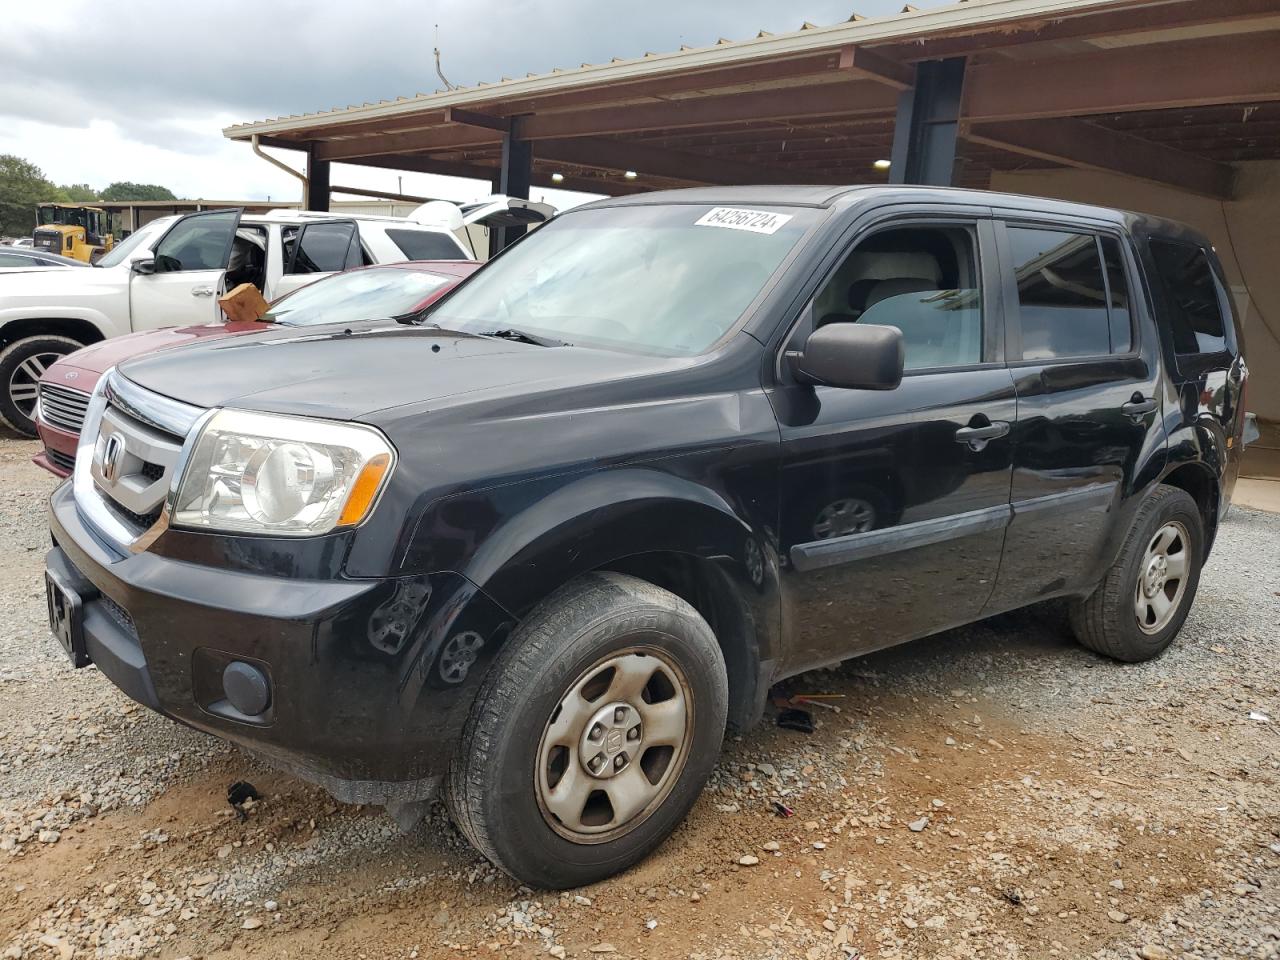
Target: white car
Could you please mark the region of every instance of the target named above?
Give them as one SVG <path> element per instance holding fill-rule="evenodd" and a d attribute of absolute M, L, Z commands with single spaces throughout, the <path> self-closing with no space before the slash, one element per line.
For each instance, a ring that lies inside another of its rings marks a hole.
<path fill-rule="evenodd" d="M 45 369 L 59 357 L 101 340 L 143 330 L 217 322 L 223 319 L 217 302 L 222 293 L 244 282 L 256 284 L 269 301 L 329 274 L 355 266 L 417 260 L 482 259 L 465 227 L 474 224 L 501 227 L 542 222 L 556 212 L 548 205 L 498 196 L 463 207 L 443 201 L 426 202 L 408 218 L 367 216 L 341 217 L 295 210 L 276 210 L 263 215 L 242 215 L 239 210 L 214 210 L 158 219 L 141 227 L 100 259 L 92 269 L 19 272 L 0 275 L 0 419 L 19 432 L 34 437 L 38 379 Z"/>

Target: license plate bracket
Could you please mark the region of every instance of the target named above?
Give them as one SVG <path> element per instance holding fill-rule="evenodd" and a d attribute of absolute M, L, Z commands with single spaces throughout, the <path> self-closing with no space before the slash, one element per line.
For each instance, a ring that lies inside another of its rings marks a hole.
<path fill-rule="evenodd" d="M 52 571 L 46 570 L 45 575 L 46 596 L 50 629 L 64 649 L 76 669 L 91 665 L 91 661 L 88 655 L 83 632 L 83 606 L 79 592 L 63 583 Z"/>

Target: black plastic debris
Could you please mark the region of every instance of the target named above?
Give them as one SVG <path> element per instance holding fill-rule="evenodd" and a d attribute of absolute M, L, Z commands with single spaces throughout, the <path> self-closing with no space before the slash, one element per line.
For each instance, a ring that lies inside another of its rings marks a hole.
<path fill-rule="evenodd" d="M 807 711 L 796 708 L 788 708 L 779 712 L 776 719 L 776 724 L 781 728 L 809 734 L 813 733 L 815 728 L 812 716 Z"/>
<path fill-rule="evenodd" d="M 788 818 L 794 816 L 794 810 L 790 807 L 775 799 L 772 804 L 775 811 L 779 817 Z"/>
<path fill-rule="evenodd" d="M 260 795 L 254 786 L 246 781 L 236 781 L 229 786 L 227 792 L 227 800 L 236 812 L 238 820 L 244 822 L 247 818 L 247 813 L 245 809 L 245 804 L 251 801 L 255 803 L 261 799 Z"/>
<path fill-rule="evenodd" d="M 1001 889 L 1000 893 L 1003 899 L 1016 906 L 1024 903 L 1025 897 L 1021 890 L 1017 888 L 1012 887 Z"/>

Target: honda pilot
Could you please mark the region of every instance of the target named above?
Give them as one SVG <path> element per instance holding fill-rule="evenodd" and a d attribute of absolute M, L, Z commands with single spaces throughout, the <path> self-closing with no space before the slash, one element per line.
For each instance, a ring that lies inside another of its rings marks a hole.
<path fill-rule="evenodd" d="M 1223 273 L 1208 241 L 1182 225 L 1132 213 L 1000 194 L 916 187 L 757 187 L 655 193 L 587 204 L 530 233 L 412 321 L 270 330 L 130 359 L 101 378 L 89 404 L 72 478 L 51 495 L 47 586 L 51 627 L 77 667 L 91 664 L 132 698 L 175 720 L 233 742 L 351 802 L 383 804 L 408 824 L 438 792 L 474 847 L 521 882 L 553 889 L 592 882 L 637 863 L 681 823 L 714 766 L 727 726 L 746 730 L 761 716 L 770 686 L 790 676 L 1051 598 L 1064 598 L 1082 644 L 1120 662 L 1157 657 L 1182 629 L 1236 478 L 1247 372 Z"/>

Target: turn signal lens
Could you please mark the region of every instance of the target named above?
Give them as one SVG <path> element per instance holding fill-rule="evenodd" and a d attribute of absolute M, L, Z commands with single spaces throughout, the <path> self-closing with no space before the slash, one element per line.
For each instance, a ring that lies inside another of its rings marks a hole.
<path fill-rule="evenodd" d="M 380 490 L 384 478 L 390 466 L 390 456 L 386 454 L 378 454 L 368 461 L 354 483 L 343 510 L 337 522 L 337 526 L 358 525 L 365 517 L 372 506 Z"/>

